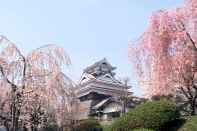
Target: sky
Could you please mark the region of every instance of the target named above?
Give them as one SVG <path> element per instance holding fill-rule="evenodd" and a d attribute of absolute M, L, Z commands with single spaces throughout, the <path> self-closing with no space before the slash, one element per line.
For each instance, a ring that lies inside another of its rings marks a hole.
<path fill-rule="evenodd" d="M 129 41 L 133 41 L 137 40 L 147 27 L 148 19 L 155 10 L 163 9 L 174 8 L 183 4 L 183 0 L 108 0 L 30 0 L 0 0 L 0 35 L 4 35 L 11 41 L 15 43 L 20 50 L 26 55 L 34 49 L 47 44 L 55 44 L 63 47 L 70 57 L 73 65 L 69 67 L 68 75 L 75 81 L 79 80 L 84 68 L 105 57 L 113 65 L 117 67 L 117 78 L 125 77 L 129 77 L 133 90 L 134 94 L 138 96 L 142 96 L 142 90 L 138 87 L 135 74 L 128 57 L 128 51 Z"/>

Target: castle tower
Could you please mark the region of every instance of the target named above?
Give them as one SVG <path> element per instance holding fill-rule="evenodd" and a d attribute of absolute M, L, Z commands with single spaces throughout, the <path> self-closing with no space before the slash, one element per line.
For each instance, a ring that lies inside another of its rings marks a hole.
<path fill-rule="evenodd" d="M 80 105 L 82 114 L 81 119 L 87 119 L 89 115 L 90 116 L 93 116 L 101 118 L 108 119 L 110 115 L 110 117 L 114 117 L 119 116 L 122 110 L 122 104 L 119 100 L 120 97 L 126 93 L 128 93 L 128 88 L 130 87 L 125 87 L 125 84 L 124 84 L 115 78 L 115 74 L 114 71 L 117 67 L 113 67 L 105 58 L 101 60 L 86 68 L 83 73 L 81 79 L 80 79 L 77 91 L 77 95 L 81 103 Z"/>

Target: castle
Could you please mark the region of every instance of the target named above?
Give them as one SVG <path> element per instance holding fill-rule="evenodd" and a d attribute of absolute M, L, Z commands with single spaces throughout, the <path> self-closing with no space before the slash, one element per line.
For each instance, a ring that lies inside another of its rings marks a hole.
<path fill-rule="evenodd" d="M 98 119 L 102 121 L 109 121 L 116 117 L 119 117 L 124 110 L 126 110 L 124 104 L 120 99 L 124 96 L 124 97 L 129 95 L 132 93 L 127 89 L 131 88 L 129 86 L 116 79 L 114 69 L 115 71 L 116 67 L 113 67 L 105 58 L 101 60 L 88 67 L 84 70 L 78 85 L 77 92 L 78 99 L 80 100 L 80 113 L 77 117 L 81 120 L 90 118 L 88 117 L 93 117 Z"/>

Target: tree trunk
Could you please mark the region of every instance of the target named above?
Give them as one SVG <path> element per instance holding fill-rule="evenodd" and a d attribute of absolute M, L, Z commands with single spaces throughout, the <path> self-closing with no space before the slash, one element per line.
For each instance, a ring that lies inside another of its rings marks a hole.
<path fill-rule="evenodd" d="M 6 126 L 6 131 L 9 131 L 9 125 L 7 119 L 4 123 L 5 128 Z"/>
<path fill-rule="evenodd" d="M 11 110 L 11 118 L 12 116 L 11 121 L 11 131 L 17 131 L 16 128 L 16 102 L 15 104 L 16 99 L 15 95 L 15 91 L 13 89 L 12 93 L 12 97 Z"/>
<path fill-rule="evenodd" d="M 191 103 L 191 114 L 189 115 L 193 116 L 196 115 L 196 100 L 193 100 Z"/>
<path fill-rule="evenodd" d="M 18 129 L 18 124 L 19 116 L 20 112 L 17 105 L 18 103 L 17 104 L 18 100 L 16 99 L 18 99 L 16 95 L 16 86 L 12 86 L 12 96 L 11 111 L 11 131 L 17 131 Z"/>

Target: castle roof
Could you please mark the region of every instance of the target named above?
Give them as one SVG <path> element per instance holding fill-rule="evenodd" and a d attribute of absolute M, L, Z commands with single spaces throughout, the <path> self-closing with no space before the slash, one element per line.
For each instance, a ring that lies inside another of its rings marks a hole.
<path fill-rule="evenodd" d="M 100 94 L 112 96 L 116 96 L 117 97 L 123 95 L 121 94 L 125 94 L 125 90 L 127 93 L 127 89 L 131 87 L 127 86 L 125 86 L 125 84 L 115 78 L 115 73 L 113 72 L 111 72 L 117 68 L 113 67 L 105 58 L 101 60 L 92 65 L 85 69 L 78 86 L 77 93 L 79 98 L 82 97 L 86 96 L 93 92 Z"/>
<path fill-rule="evenodd" d="M 101 60 L 97 62 L 96 62 L 92 65 L 84 69 L 84 73 L 99 75 L 101 72 L 105 73 L 109 72 L 107 73 L 111 73 L 114 75 L 116 74 L 114 74 L 111 72 L 117 68 L 115 67 L 114 67 L 108 62 L 106 58 L 105 58 Z"/>

